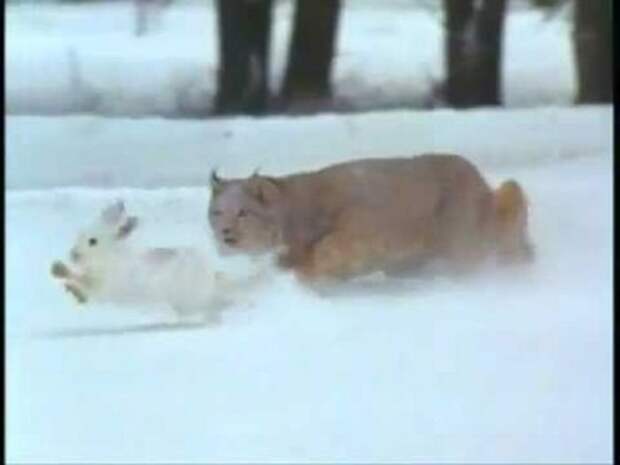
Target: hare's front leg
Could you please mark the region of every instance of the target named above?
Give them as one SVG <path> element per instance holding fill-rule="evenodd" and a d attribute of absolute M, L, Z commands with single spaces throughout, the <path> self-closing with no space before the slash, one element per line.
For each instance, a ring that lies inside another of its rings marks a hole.
<path fill-rule="evenodd" d="M 73 273 L 63 262 L 59 261 L 55 261 L 52 265 L 51 270 L 51 274 L 55 277 L 61 279 L 71 279 Z"/>
<path fill-rule="evenodd" d="M 71 293 L 74 296 L 78 303 L 82 304 L 87 302 L 87 295 L 81 284 L 80 284 L 83 280 L 81 276 L 73 271 L 63 263 L 59 261 L 57 261 L 52 264 L 51 273 L 54 277 L 64 280 L 64 287 L 66 291 Z"/>
<path fill-rule="evenodd" d="M 66 291 L 70 292 L 74 296 L 78 303 L 83 304 L 87 302 L 87 297 L 85 293 L 76 283 L 70 282 L 66 282 L 64 286 Z"/>

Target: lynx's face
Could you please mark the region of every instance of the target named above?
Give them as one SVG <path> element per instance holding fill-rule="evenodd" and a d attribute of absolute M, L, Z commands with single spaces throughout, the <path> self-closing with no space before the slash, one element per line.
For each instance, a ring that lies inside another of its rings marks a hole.
<path fill-rule="evenodd" d="M 280 194 L 275 185 L 265 178 L 256 176 L 247 179 L 237 180 L 222 180 L 213 175 L 212 180 L 212 195 L 208 212 L 208 220 L 217 242 L 220 252 L 224 254 L 237 253 L 260 253 L 272 251 L 281 244 L 281 233 L 277 213 Z"/>

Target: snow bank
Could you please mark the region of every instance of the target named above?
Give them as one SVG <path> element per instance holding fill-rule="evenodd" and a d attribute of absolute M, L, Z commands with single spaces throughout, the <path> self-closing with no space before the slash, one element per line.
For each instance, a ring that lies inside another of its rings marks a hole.
<path fill-rule="evenodd" d="M 485 168 L 542 162 L 611 153 L 613 116 L 610 106 L 572 108 L 461 111 L 441 110 L 432 112 L 398 111 L 350 115 L 326 115 L 309 117 L 256 119 L 250 118 L 216 119 L 206 121 L 111 119 L 96 117 L 46 118 L 34 117 L 6 117 L 6 187 L 12 189 L 35 189 L 64 186 L 117 187 L 137 187 L 206 186 L 210 169 L 219 168 L 223 176 L 246 176 L 259 167 L 266 173 L 277 175 L 305 169 L 314 169 L 328 164 L 353 158 L 407 156 L 429 151 L 443 151 L 463 154 Z"/>
<path fill-rule="evenodd" d="M 163 13 L 160 29 L 140 39 L 133 36 L 133 11 L 131 2 L 103 2 L 92 4 L 11 4 L 6 7 L 6 105 L 8 113 L 35 114 L 90 112 L 112 115 L 205 115 L 210 112 L 214 96 L 217 61 L 216 20 L 211 2 L 179 2 Z M 414 5 L 403 2 L 357 2 L 346 2 L 339 33 L 334 68 L 335 107 L 351 110 L 409 106 L 420 108 L 431 105 L 432 88 L 443 76 L 443 38 L 441 10 L 421 3 Z M 517 9 L 509 14 L 506 29 L 504 72 L 504 93 L 507 106 L 567 105 L 573 101 L 575 86 L 569 22 L 564 16 L 546 22 L 542 12 Z M 280 2 L 275 10 L 272 49 L 272 90 L 278 92 L 285 67 L 292 17 L 291 2 Z"/>

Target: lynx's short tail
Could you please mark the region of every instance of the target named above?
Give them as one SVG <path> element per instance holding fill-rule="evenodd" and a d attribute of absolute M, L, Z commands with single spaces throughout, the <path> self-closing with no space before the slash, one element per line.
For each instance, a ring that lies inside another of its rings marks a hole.
<path fill-rule="evenodd" d="M 533 259 L 534 251 L 528 236 L 528 207 L 526 198 L 520 185 L 515 180 L 508 180 L 501 184 L 499 188 L 494 192 L 493 201 L 495 224 L 495 239 L 499 256 L 501 260 L 509 262 L 521 262 Z"/>

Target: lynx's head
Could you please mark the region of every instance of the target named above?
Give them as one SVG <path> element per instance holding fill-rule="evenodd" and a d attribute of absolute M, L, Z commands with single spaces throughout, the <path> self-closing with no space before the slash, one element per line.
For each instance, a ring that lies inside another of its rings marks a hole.
<path fill-rule="evenodd" d="M 249 253 L 254 254 L 273 251 L 282 244 L 282 234 L 281 221 L 284 202 L 283 192 L 277 180 L 255 174 L 249 178 L 223 180 L 213 171 L 211 177 L 211 199 L 208 211 L 208 220 L 217 242 L 220 253 Z"/>

